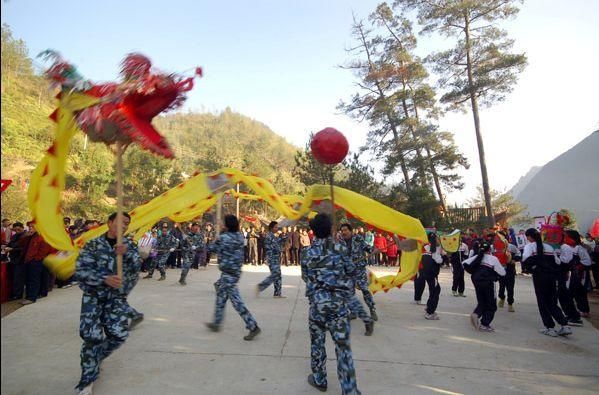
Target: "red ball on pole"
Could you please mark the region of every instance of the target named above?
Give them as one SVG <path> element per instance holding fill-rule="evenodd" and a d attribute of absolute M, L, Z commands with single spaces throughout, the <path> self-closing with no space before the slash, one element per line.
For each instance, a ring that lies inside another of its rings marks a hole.
<path fill-rule="evenodd" d="M 333 165 L 342 162 L 346 156 L 349 150 L 349 145 L 347 139 L 341 132 L 336 129 L 331 127 L 327 127 L 314 135 L 310 145 L 312 154 L 317 161 L 324 164 Z"/>

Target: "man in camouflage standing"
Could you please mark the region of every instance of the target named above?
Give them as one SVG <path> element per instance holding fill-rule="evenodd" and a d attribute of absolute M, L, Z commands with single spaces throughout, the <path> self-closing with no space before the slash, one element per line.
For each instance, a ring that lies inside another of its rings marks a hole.
<path fill-rule="evenodd" d="M 205 236 L 201 229 L 200 225 L 197 221 L 192 224 L 191 230 L 184 238 L 182 242 L 183 262 L 183 266 L 180 279 L 178 284 L 186 285 L 186 278 L 195 256 L 197 252 L 202 250 L 206 246 L 205 241 Z"/>
<path fill-rule="evenodd" d="M 162 224 L 162 229 L 157 238 L 156 244 L 157 256 L 152 261 L 150 269 L 144 279 L 151 278 L 156 267 L 158 267 L 161 276 L 158 281 L 162 281 L 166 279 L 166 263 L 170 255 L 177 247 L 180 241 L 169 231 L 167 222 Z"/>
<path fill-rule="evenodd" d="M 239 314 L 245 323 L 246 327 L 250 332 L 244 338 L 244 340 L 251 340 L 261 332 L 254 318 L 245 305 L 241 298 L 237 284 L 240 278 L 242 265 L 244 258 L 244 239 L 243 234 L 239 232 L 239 223 L 237 219 L 234 215 L 227 215 L 224 219 L 226 231 L 220 234 L 215 241 L 209 245 L 209 250 L 216 253 L 218 257 L 218 263 L 221 274 L 217 288 L 217 295 L 214 318 L 213 322 L 205 324 L 210 330 L 217 332 L 220 330 L 224 315 L 225 304 L 229 298 L 234 308 Z"/>
<path fill-rule="evenodd" d="M 286 241 L 286 237 L 282 236 L 278 237 L 275 235 L 278 231 L 278 224 L 276 221 L 272 221 L 269 225 L 269 231 L 265 239 L 265 250 L 267 263 L 271 274 L 259 284 L 258 283 L 256 293 L 258 294 L 267 288 L 272 284 L 274 284 L 274 298 L 286 298 L 282 294 L 281 257 L 281 251 L 283 246 Z"/>
<path fill-rule="evenodd" d="M 359 234 L 353 234 L 351 224 L 345 223 L 340 226 L 342 239 L 344 241 L 351 259 L 356 266 L 356 272 L 355 281 L 358 288 L 362 291 L 364 299 L 370 310 L 370 317 L 365 314 L 364 310 L 359 300 L 355 294 L 352 298 L 350 305 L 351 312 L 358 315 L 364 321 L 368 329 L 368 322 L 372 320 L 377 321 L 378 319 L 376 312 L 374 300 L 372 294 L 369 290 L 367 273 L 366 268 L 366 258 L 365 254 L 373 252 L 373 248 L 369 246 Z"/>
<path fill-rule="evenodd" d="M 80 319 L 80 335 L 83 340 L 80 354 L 82 373 L 80 381 L 76 388 L 80 391 L 79 395 L 91 395 L 93 382 L 98 378 L 101 362 L 115 350 L 123 344 L 128 335 L 128 320 L 132 310 L 125 299 L 136 283 L 141 266 L 141 260 L 137 248 L 133 242 L 125 238 L 122 245 L 116 245 L 117 233 L 116 212 L 108 217 L 108 229 L 107 233 L 88 242 L 81 251 L 77 260 L 75 276 L 83 292 Z M 123 254 L 123 278 L 117 277 L 116 257 L 117 253 Z M 130 221 L 129 215 L 125 213 L 123 219 L 123 233 L 127 227 Z"/>
<path fill-rule="evenodd" d="M 311 367 L 312 373 L 307 377 L 310 385 L 321 391 L 327 391 L 326 356 L 325 340 L 327 331 L 329 331 L 334 342 L 337 359 L 337 373 L 343 394 L 361 394 L 358 389 L 350 342 L 350 329 L 348 301 L 352 294 L 354 286 L 354 281 L 352 277 L 356 269 L 349 256 L 346 246 L 342 243 L 336 243 L 331 236 L 332 221 L 327 214 L 318 214 L 310 222 L 310 227 L 315 235 L 312 245 L 302 250 L 301 266 L 302 278 L 306 284 L 306 295 L 310 302 L 309 315 L 309 327 L 311 342 Z"/>

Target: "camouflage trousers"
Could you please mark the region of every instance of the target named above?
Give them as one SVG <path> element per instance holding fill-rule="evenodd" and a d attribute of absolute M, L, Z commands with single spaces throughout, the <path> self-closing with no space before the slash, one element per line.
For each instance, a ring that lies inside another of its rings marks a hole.
<path fill-rule="evenodd" d="M 337 360 L 337 373 L 343 394 L 361 394 L 357 388 L 356 376 L 350 342 L 350 325 L 348 315 L 348 306 L 343 302 L 332 302 L 310 303 L 309 318 L 309 329 L 311 341 L 311 369 L 316 383 L 320 386 L 327 386 L 326 358 L 327 359 L 325 343 L 327 330 L 331 335 L 332 339 L 335 345 L 335 349 Z"/>
<path fill-rule="evenodd" d="M 358 268 L 358 272 L 356 280 L 356 284 L 358 289 L 362 292 L 364 300 L 370 311 L 375 311 L 375 304 L 373 296 L 369 289 L 368 278 L 366 267 Z"/>
<path fill-rule="evenodd" d="M 131 306 L 130 305 L 126 299 L 124 299 L 125 308 L 127 313 L 128 318 L 135 319 L 140 317 L 144 315 Z"/>
<path fill-rule="evenodd" d="M 148 273 L 150 276 L 153 275 L 154 271 L 157 267 L 161 275 L 162 276 L 166 274 L 165 267 L 166 267 L 166 263 L 171 253 L 169 252 L 165 252 L 163 253 L 159 253 L 156 257 L 152 259 L 151 266 Z"/>
<path fill-rule="evenodd" d="M 93 382 L 98 378 L 100 365 L 102 361 L 123 344 L 128 335 L 129 306 L 123 297 L 110 297 L 105 300 L 83 293 L 80 318 L 80 336 L 83 340 L 80 354 L 82 374 L 80 381 L 76 388 L 81 389 Z"/>
<path fill-rule="evenodd" d="M 262 291 L 269 287 L 272 284 L 274 284 L 274 296 L 280 296 L 282 288 L 282 280 L 281 269 L 279 259 L 280 261 L 280 256 L 269 256 L 267 260 L 271 274 L 258 285 L 260 291 Z"/>
<path fill-rule="evenodd" d="M 183 261 L 183 265 L 181 273 L 181 280 L 185 280 L 187 276 L 191 266 L 194 260 L 196 255 L 196 251 L 192 250 L 189 250 L 184 252 Z"/>
<path fill-rule="evenodd" d="M 247 308 L 241 298 L 237 284 L 239 277 L 234 276 L 222 273 L 220 278 L 215 285 L 218 284 L 214 321 L 215 325 L 220 325 L 223 321 L 226 302 L 230 299 L 234 309 L 236 310 L 243 320 L 247 329 L 251 331 L 257 327 L 257 322 Z"/>
<path fill-rule="evenodd" d="M 348 298 L 347 303 L 348 307 L 351 312 L 359 317 L 365 324 L 372 322 L 371 316 L 367 313 L 362 304 L 355 293 L 350 297 Z"/>

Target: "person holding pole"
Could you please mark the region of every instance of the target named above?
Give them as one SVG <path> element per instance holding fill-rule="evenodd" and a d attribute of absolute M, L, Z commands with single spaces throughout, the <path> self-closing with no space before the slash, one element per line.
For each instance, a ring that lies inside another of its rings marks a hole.
<path fill-rule="evenodd" d="M 75 277 L 83 291 L 80 320 L 80 335 L 83 341 L 80 354 L 82 375 L 77 387 L 80 395 L 92 395 L 92 384 L 98 379 L 101 362 L 125 342 L 129 330 L 128 323 L 130 311 L 126 298 L 137 282 L 142 263 L 137 248 L 131 240 L 124 238 L 122 244 L 117 244 L 117 234 L 125 231 L 130 221 L 130 216 L 126 213 L 122 213 L 122 226 L 120 231 L 117 226 L 117 212 L 108 217 L 108 233 L 88 242 L 80 252 L 77 260 Z M 122 276 L 117 275 L 117 254 L 122 256 Z"/>

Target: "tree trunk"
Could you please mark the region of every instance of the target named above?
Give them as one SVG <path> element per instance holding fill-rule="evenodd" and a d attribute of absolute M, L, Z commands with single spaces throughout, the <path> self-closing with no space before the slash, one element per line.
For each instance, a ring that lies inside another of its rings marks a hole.
<path fill-rule="evenodd" d="M 413 126 L 409 126 L 410 131 L 413 137 L 416 147 L 416 154 L 418 162 L 418 174 L 420 178 L 420 183 L 422 188 L 426 188 L 428 186 L 426 180 L 426 176 L 423 164 L 423 160 L 420 148 L 418 146 L 419 139 L 415 131 Z M 411 118 L 409 113 L 407 104 L 405 100 L 402 100 L 402 105 L 404 112 L 406 118 Z M 404 92 L 405 90 L 405 83 L 404 85 Z"/>
<path fill-rule="evenodd" d="M 409 174 L 405 159 L 403 155 L 399 151 L 400 143 L 399 134 L 397 130 L 396 126 L 390 113 L 386 110 L 385 114 L 389 123 L 389 124 L 394 136 L 394 140 L 398 153 L 400 166 L 405 182 L 406 187 L 406 191 L 409 193 L 411 189 L 410 185 L 410 181 Z M 362 44 L 366 53 L 370 69 L 372 70 L 374 67 L 373 63 L 371 59 L 371 54 L 363 31 L 361 25 L 356 25 L 358 28 L 360 33 Z M 373 82 L 377 88 L 379 95 L 379 100 L 385 100 L 386 98 L 378 80 Z"/>
<path fill-rule="evenodd" d="M 494 227 L 495 224 L 490 192 L 483 141 L 481 132 L 479 114 L 477 99 L 474 85 L 471 58 L 471 46 L 469 26 L 469 17 L 466 10 L 464 15 L 465 25 L 466 54 L 467 60 L 467 68 L 469 91 L 476 136 L 481 170 L 485 207 L 486 205 L 487 222 L 489 227 Z"/>
<path fill-rule="evenodd" d="M 426 145 L 425 147 L 425 151 L 427 155 L 427 160 L 429 165 L 430 171 L 432 175 L 438 197 L 442 208 L 445 214 L 446 210 L 447 212 L 446 204 L 442 190 L 440 180 L 438 175 L 436 171 L 435 165 L 433 162 L 430 150 Z M 415 119 L 419 122 L 419 117 L 417 107 L 415 103 L 414 104 Z"/>

